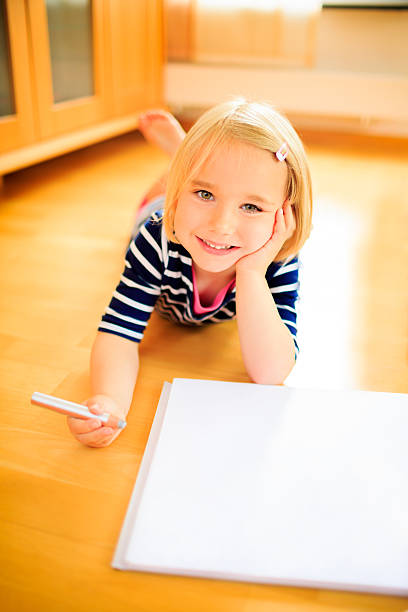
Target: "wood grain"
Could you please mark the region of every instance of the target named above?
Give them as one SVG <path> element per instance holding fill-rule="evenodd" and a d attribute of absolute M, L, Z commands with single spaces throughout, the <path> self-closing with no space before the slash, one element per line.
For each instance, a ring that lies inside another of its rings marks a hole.
<path fill-rule="evenodd" d="M 88 369 L 89 351 L 100 316 L 121 271 L 122 259 L 137 203 L 152 181 L 166 169 L 167 159 L 133 133 L 5 177 L 0 207 L 0 252 L 1 280 L 0 304 L 1 484 L 0 525 L 3 545 L 0 554 L 0 587 L 3 611 L 84 610 L 161 611 L 304 612 L 405 610 L 408 600 L 371 595 L 120 572 L 109 567 L 149 432 L 163 381 L 177 376 L 247 382 L 234 321 L 202 329 L 184 329 L 153 316 L 141 348 L 142 367 L 126 429 L 110 448 L 96 450 L 83 447 L 70 436 L 63 416 L 30 405 L 30 395 L 37 390 L 80 402 L 89 392 Z M 293 384 L 407 392 L 407 240 L 407 150 L 384 150 L 372 143 L 335 146 L 337 141 L 311 138 L 306 141 L 314 179 L 316 210 L 314 229 L 304 254 L 300 325 L 301 356 L 292 376 Z"/>

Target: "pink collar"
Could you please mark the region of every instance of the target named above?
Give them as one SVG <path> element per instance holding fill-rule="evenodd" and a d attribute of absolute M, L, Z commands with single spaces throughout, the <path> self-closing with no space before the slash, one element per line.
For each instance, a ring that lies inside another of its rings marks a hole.
<path fill-rule="evenodd" d="M 219 307 L 222 303 L 228 291 L 232 289 L 235 285 L 235 279 L 231 280 L 228 284 L 219 291 L 215 298 L 213 302 L 210 306 L 202 306 L 200 301 L 200 297 L 198 292 L 195 274 L 194 267 L 192 266 L 193 292 L 194 298 L 193 309 L 195 314 L 205 314 L 209 312 L 213 311 Z"/>

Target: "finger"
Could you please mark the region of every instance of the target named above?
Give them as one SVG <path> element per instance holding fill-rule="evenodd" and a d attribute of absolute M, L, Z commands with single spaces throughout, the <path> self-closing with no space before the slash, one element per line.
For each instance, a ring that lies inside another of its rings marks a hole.
<path fill-rule="evenodd" d="M 289 200 L 286 200 L 283 206 L 283 208 L 285 219 L 290 219 L 294 221 L 295 220 L 294 211 L 294 207 L 290 202 Z"/>
<path fill-rule="evenodd" d="M 285 229 L 285 223 L 283 209 L 279 208 L 276 213 L 275 218 L 275 224 L 273 233 L 272 237 L 277 237 L 284 233 Z"/>
<path fill-rule="evenodd" d="M 283 207 L 284 220 L 285 230 L 287 237 L 292 235 L 296 227 L 296 222 L 294 214 L 292 205 L 287 201 L 286 201 Z"/>
<path fill-rule="evenodd" d="M 88 441 L 78 440 L 80 443 L 87 447 L 92 448 L 103 448 L 108 446 L 111 442 L 111 440 L 109 440 L 97 442 Z"/>
<path fill-rule="evenodd" d="M 109 435 L 105 438 L 98 439 L 96 442 L 92 442 L 86 445 L 96 448 L 98 448 L 105 447 L 109 445 L 119 436 L 122 431 L 121 429 L 110 435 Z"/>
<path fill-rule="evenodd" d="M 77 440 L 86 445 L 96 447 L 101 446 L 105 444 L 110 442 L 113 437 L 114 432 L 112 428 L 106 427 L 102 427 L 94 432 L 88 433 L 84 433 L 76 435 Z"/>
<path fill-rule="evenodd" d="M 93 414 L 98 415 L 104 414 L 104 411 L 100 408 L 98 404 L 92 404 L 89 406 L 87 406 L 88 410 Z"/>
<path fill-rule="evenodd" d="M 287 200 L 286 200 L 282 208 L 283 208 L 284 216 L 288 218 L 292 218 L 294 217 L 293 212 L 293 207 L 289 201 Z"/>
<path fill-rule="evenodd" d="M 68 417 L 67 419 L 69 430 L 75 435 L 85 433 L 92 432 L 102 427 L 102 423 L 99 419 L 95 418 L 85 419 L 81 419 L 73 417 Z"/>
<path fill-rule="evenodd" d="M 92 400 L 86 400 L 81 404 L 83 405 L 90 411 L 95 414 L 103 414 L 103 410 L 102 409 L 97 401 L 90 399 Z"/>

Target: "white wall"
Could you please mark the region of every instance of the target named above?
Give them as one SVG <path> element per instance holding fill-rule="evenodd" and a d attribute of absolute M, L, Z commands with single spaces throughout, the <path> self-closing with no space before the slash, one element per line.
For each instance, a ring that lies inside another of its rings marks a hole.
<path fill-rule="evenodd" d="M 323 9 L 320 20 L 317 44 L 316 69 L 325 70 L 359 72 L 404 76 L 408 78 L 408 10 L 395 10 Z"/>
<path fill-rule="evenodd" d="M 284 70 L 274 67 L 252 67 L 176 64 L 168 64 L 166 72 L 166 96 L 168 104 L 177 112 L 192 114 L 221 100 L 238 94 L 270 100 L 278 108 L 289 115 L 296 125 L 327 129 L 339 129 L 408 136 L 408 11 L 400 11 L 323 9 L 319 26 L 315 69 Z"/>

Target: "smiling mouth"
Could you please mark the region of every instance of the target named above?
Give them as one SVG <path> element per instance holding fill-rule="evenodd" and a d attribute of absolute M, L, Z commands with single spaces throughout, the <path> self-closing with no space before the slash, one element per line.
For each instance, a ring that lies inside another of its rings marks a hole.
<path fill-rule="evenodd" d="M 204 244 L 206 246 L 212 249 L 219 251 L 229 251 L 238 248 L 238 247 L 231 245 L 225 245 L 214 243 L 202 238 L 199 238 L 197 235 L 198 240 Z"/>

